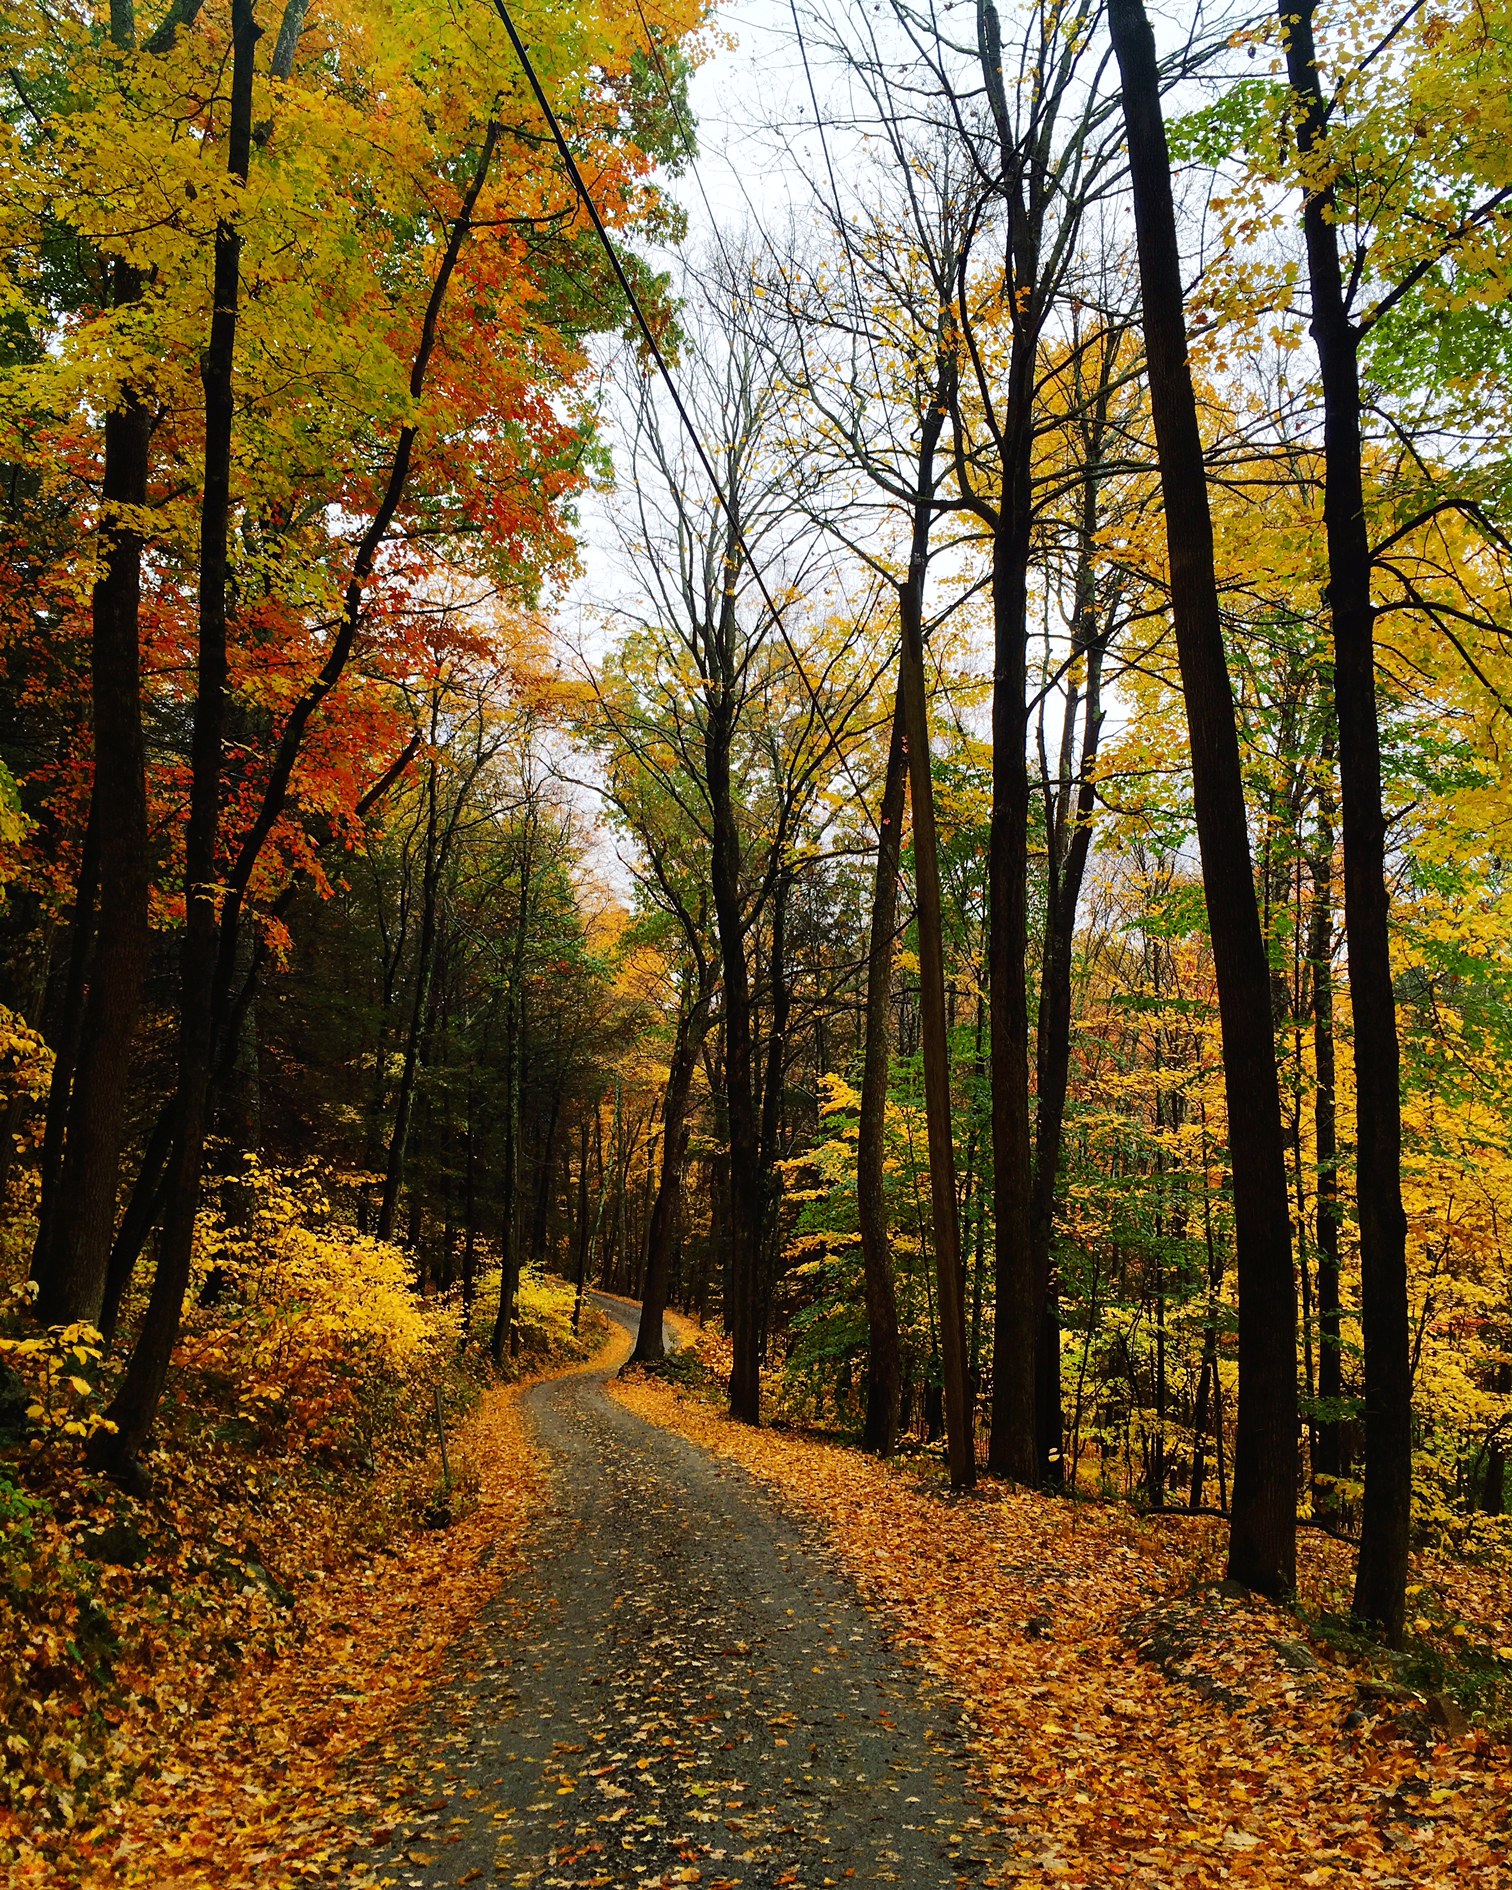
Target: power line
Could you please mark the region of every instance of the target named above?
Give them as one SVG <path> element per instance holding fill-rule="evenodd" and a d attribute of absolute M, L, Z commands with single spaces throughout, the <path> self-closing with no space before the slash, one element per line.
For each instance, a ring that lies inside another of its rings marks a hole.
<path fill-rule="evenodd" d="M 830 187 L 831 202 L 824 207 L 834 215 L 836 233 L 844 255 L 860 322 L 863 297 L 837 179 L 796 0 L 789 0 L 795 40 L 802 62 L 810 104 Z M 669 77 L 642 1 L 635 0 L 636 9 L 667 104 L 681 137 L 692 176 L 709 216 L 713 237 L 728 268 L 732 262 L 698 165 L 695 142 Z M 743 181 L 736 176 L 753 224 L 780 269 L 783 262 L 755 210 Z M 876 384 L 880 387 L 883 381 L 875 335 L 868 325 L 863 330 Z M 881 570 L 880 563 L 863 552 L 858 554 L 897 591 L 902 590 L 899 581 Z M 842 759 L 842 767 L 854 786 L 848 763 Z M 935 622 L 942 622 L 958 605 L 953 605 Z M 924 624 L 923 633 L 926 644 L 932 624 Z M 868 811 L 866 818 L 876 833 Z"/>
<path fill-rule="evenodd" d="M 542 84 L 528 50 L 512 18 L 506 0 L 492 0 L 577 193 L 639 327 L 658 372 L 717 501 L 730 524 L 736 542 L 843 771 L 855 788 L 848 762 L 818 694 L 809 681 L 802 660 L 748 542 L 742 526 L 723 489 L 719 476 L 673 379 L 660 344 L 603 221 Z M 875 824 L 858 790 L 857 802 L 875 832 Z"/>

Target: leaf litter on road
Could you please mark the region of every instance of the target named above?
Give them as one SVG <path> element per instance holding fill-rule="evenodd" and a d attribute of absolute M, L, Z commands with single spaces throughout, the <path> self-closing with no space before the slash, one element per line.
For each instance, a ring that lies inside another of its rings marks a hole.
<path fill-rule="evenodd" d="M 635 1412 L 743 1465 L 808 1521 L 892 1635 L 952 1691 L 971 1730 L 977 1764 L 1014 1851 L 1003 1880 L 1086 1886 L 1174 1886 L 1376 1884 L 1396 1890 L 1505 1885 L 1507 1869 L 1507 1744 L 1487 1731 L 1439 1726 L 1401 1689 L 1376 1689 L 1325 1643 L 1312 1643 L 1296 1616 L 1218 1582 L 1218 1533 L 1205 1519 L 1141 1518 L 1127 1508 L 1054 1499 L 990 1484 L 968 1499 L 950 1497 L 933 1464 L 881 1464 L 858 1451 L 797 1433 L 735 1424 L 703 1398 L 648 1376 L 621 1378 L 612 1393 Z M 1337 1546 L 1318 1538 L 1307 1545 L 1304 1584 L 1316 1593 L 1337 1577 Z"/>
<path fill-rule="evenodd" d="M 411 1536 L 394 1552 L 357 1560 L 302 1597 L 298 1643 L 243 1671 L 208 1711 L 174 1730 L 171 1765 L 143 1770 L 130 1797 L 108 1807 L 93 1827 L 74 1833 L 66 1857 L 43 1857 L 17 1867 L 15 1883 L 140 1886 L 145 1890 L 270 1890 L 315 1882 L 354 1884 L 364 1879 L 351 1856 L 392 1813 L 352 1761 L 361 1751 L 399 1752 L 456 1636 L 507 1574 L 525 1521 L 542 1498 L 542 1465 L 519 1406 L 520 1385 L 486 1393 L 458 1443 L 480 1471 L 478 1506 L 450 1529 Z"/>

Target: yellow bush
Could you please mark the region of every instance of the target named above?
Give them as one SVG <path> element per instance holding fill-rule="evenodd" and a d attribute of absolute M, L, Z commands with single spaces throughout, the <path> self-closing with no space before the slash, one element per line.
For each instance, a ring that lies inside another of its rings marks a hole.
<path fill-rule="evenodd" d="M 99 1330 L 82 1322 L 38 1332 L 21 1316 L 36 1290 L 31 1282 L 16 1282 L 0 1296 L 0 1365 L 16 1375 L 26 1394 L 25 1417 L 38 1439 L 49 1444 L 91 1437 L 98 1429 L 113 1429 L 94 1407 L 98 1392 L 92 1375 L 102 1356 L 103 1346 Z"/>
<path fill-rule="evenodd" d="M 399 1248 L 334 1223 L 316 1172 L 267 1170 L 249 1156 L 243 1172 L 221 1189 L 219 1202 L 201 1215 L 196 1251 L 197 1306 L 187 1323 L 179 1360 L 186 1367 L 220 1383 L 240 1414 L 286 1442 L 331 1447 L 361 1436 L 371 1451 L 376 1445 L 374 1407 L 396 1408 L 405 1383 L 429 1376 L 443 1337 L 441 1319 L 427 1311 L 412 1289 L 410 1263 Z"/>
<path fill-rule="evenodd" d="M 516 1302 L 516 1320 L 522 1352 L 532 1358 L 551 1359 L 586 1355 L 588 1348 L 579 1334 L 572 1332 L 572 1313 L 575 1297 L 573 1287 L 533 1272 L 524 1272 L 521 1277 Z"/>

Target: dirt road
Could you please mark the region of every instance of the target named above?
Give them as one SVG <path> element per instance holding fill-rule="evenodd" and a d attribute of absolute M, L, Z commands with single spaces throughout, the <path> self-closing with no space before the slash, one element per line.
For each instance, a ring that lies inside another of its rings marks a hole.
<path fill-rule="evenodd" d="M 416 1814 L 379 1854 L 385 1876 L 404 1886 L 475 1883 L 565 1887 L 701 1884 L 705 1890 L 817 1890 L 824 1885 L 896 1884 L 924 1890 L 986 1883 L 988 1853 L 953 1725 L 891 1650 L 844 1580 L 744 1472 L 635 1417 L 606 1396 L 607 1368 L 540 1385 L 525 1396 L 552 1465 L 552 1506 L 527 1539 L 527 1564 L 464 1636 L 432 1708 L 430 1769 Z M 608 1300 L 603 1308 L 624 1325 L 633 1315 Z"/>

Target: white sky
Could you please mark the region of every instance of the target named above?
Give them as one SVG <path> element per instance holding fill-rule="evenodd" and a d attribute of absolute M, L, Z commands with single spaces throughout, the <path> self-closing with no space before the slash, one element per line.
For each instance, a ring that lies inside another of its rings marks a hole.
<path fill-rule="evenodd" d="M 775 248 L 784 248 L 791 222 L 811 222 L 817 189 L 829 192 L 824 149 L 814 130 L 810 83 L 798 50 L 791 0 L 740 0 L 718 9 L 709 33 L 716 49 L 691 78 L 689 102 L 698 144 L 697 165 L 666 184 L 687 214 L 689 252 L 695 256 L 719 236 L 738 241 L 748 229 L 766 233 Z M 583 575 L 557 613 L 565 647 L 597 656 L 605 647 L 604 615 L 617 606 L 634 608 L 642 589 L 618 548 L 607 497 L 591 494 L 581 503 Z M 1163 6 L 1156 0 L 1150 10 L 1162 46 L 1173 47 L 1184 39 L 1203 0 Z M 862 152 L 856 134 L 826 125 L 826 143 L 843 195 Z M 815 0 L 798 0 L 814 85 L 823 108 L 837 82 L 832 68 L 828 73 L 808 12 Z M 945 26 L 969 42 L 975 37 L 968 0 Z M 625 455 L 619 448 L 610 412 L 608 434 L 618 471 L 623 475 Z M 834 13 L 839 22 L 864 0 L 835 0 Z M 1012 32 L 1013 0 L 1002 5 L 1005 32 Z M 1203 11 L 1226 7 L 1228 0 L 1209 0 Z M 1110 691 L 1109 709 L 1117 722 L 1116 692 Z"/>
<path fill-rule="evenodd" d="M 812 122 L 806 82 L 796 48 L 789 0 L 741 0 L 738 5 L 719 7 L 709 33 L 716 50 L 690 78 L 688 106 L 697 146 L 697 163 L 665 185 L 687 215 L 689 252 L 696 255 L 719 236 L 734 239 L 754 225 L 775 234 L 787 227 L 791 213 L 812 200 L 808 181 L 822 163 L 816 138 L 790 137 L 777 127 L 795 127 L 799 115 Z M 596 657 L 605 648 L 604 614 L 639 598 L 643 589 L 625 563 L 610 515 L 613 497 L 589 492 L 580 503 L 583 574 L 556 613 L 564 648 Z M 626 894 L 630 877 L 611 830 L 603 827 L 591 860 L 596 871 Z M 616 436 L 611 409 L 607 434 L 618 474 L 624 474 L 625 455 Z"/>
<path fill-rule="evenodd" d="M 811 168 L 801 144 L 791 148 L 772 126 L 794 117 L 793 83 L 804 84 L 793 49 L 792 15 L 787 0 L 740 0 L 740 4 L 719 9 L 710 35 L 735 39 L 733 47 L 721 45 L 691 79 L 688 102 L 698 150 L 697 163 L 665 186 L 688 216 L 688 250 L 695 255 L 718 235 L 732 237 L 755 223 L 774 232 L 786 226 L 791 207 L 806 202 Z M 559 614 L 568 639 L 594 649 L 602 643 L 595 619 L 636 587 L 620 558 L 603 499 L 591 494 L 582 502 L 584 575 Z M 623 469 L 623 453 L 615 451 L 616 468 Z M 610 444 L 617 447 L 611 416 Z"/>

